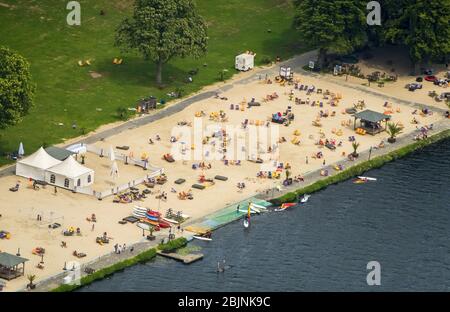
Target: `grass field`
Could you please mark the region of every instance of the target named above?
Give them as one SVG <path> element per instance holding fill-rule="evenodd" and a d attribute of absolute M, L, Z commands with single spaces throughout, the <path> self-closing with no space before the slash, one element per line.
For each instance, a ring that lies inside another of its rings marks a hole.
<path fill-rule="evenodd" d="M 9 47 L 23 55 L 30 61 L 33 79 L 37 86 L 35 106 L 19 125 L 0 131 L 0 165 L 7 163 L 4 153 L 17 150 L 20 140 L 24 143 L 26 153 L 30 153 L 43 144 L 54 144 L 92 130 L 103 124 L 117 121 L 116 110 L 120 107 L 133 107 L 139 98 L 150 95 L 169 100 L 166 94 L 181 86 L 185 95 L 219 80 L 219 70 L 228 69 L 228 79 L 234 72 L 234 56 L 242 51 L 251 50 L 257 53 L 256 60 L 258 65 L 266 58 L 274 59 L 278 54 L 283 59 L 306 50 L 299 41 L 297 32 L 291 28 L 293 10 L 290 0 L 197 0 L 199 11 L 209 24 L 209 53 L 201 59 L 176 59 L 166 65 L 163 74 L 165 89 L 158 89 L 154 82 L 154 65 L 145 61 L 137 54 L 123 54 L 113 46 L 115 29 L 123 18 L 131 15 L 133 0 L 81 0 L 81 26 L 68 26 L 66 20 L 68 0 L 0 0 L 1 3 L 15 6 L 10 8 L 0 5 L 0 44 Z M 196 68 L 200 69 L 193 82 L 186 85 L 187 72 Z M 77 60 L 92 59 L 92 67 L 78 67 Z M 120 66 L 112 65 L 112 59 L 118 56 L 124 57 L 124 64 Z M 102 77 L 93 79 L 88 71 L 100 73 Z M 107 12 L 104 16 L 99 15 L 100 10 Z M 77 129 L 71 127 L 75 121 Z"/>

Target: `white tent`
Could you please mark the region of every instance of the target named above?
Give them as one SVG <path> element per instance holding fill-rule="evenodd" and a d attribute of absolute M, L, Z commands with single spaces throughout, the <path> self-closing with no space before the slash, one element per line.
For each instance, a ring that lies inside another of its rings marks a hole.
<path fill-rule="evenodd" d="M 111 169 L 111 175 L 113 178 L 117 178 L 119 175 L 118 168 L 118 166 L 115 160 L 112 164 Z"/>
<path fill-rule="evenodd" d="M 94 172 L 93 170 L 82 165 L 75 160 L 73 156 L 69 156 L 69 157 L 59 164 L 48 169 L 45 173 L 45 181 L 51 184 L 73 190 L 91 185 L 94 180 Z"/>
<path fill-rule="evenodd" d="M 110 146 L 109 157 L 111 161 L 115 161 L 115 155 L 114 150 L 112 146 Z"/>
<path fill-rule="evenodd" d="M 31 155 L 17 162 L 16 167 L 16 175 L 36 180 L 45 181 L 45 170 L 61 163 L 61 161 L 56 159 L 51 156 L 41 147 L 40 149 Z"/>
<path fill-rule="evenodd" d="M 24 143 L 20 142 L 18 152 L 18 156 L 20 157 L 24 156 L 25 153 L 24 150 L 23 144 Z"/>

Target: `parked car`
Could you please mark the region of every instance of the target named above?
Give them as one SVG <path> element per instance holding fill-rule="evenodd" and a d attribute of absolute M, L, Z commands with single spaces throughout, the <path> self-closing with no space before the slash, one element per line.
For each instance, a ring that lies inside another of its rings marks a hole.
<path fill-rule="evenodd" d="M 416 80 L 416 82 L 422 82 L 423 80 L 423 78 L 421 77 L 417 77 Z"/>
<path fill-rule="evenodd" d="M 433 69 L 425 69 L 423 72 L 423 74 L 428 75 L 433 75 L 434 71 Z"/>
<path fill-rule="evenodd" d="M 450 92 L 444 92 L 439 96 L 442 100 L 447 99 L 445 100 L 450 100 Z"/>
<path fill-rule="evenodd" d="M 411 83 L 405 86 L 407 87 L 409 91 L 415 91 L 417 89 L 422 89 L 422 84 L 418 83 Z"/>
<path fill-rule="evenodd" d="M 427 75 L 427 77 L 426 75 L 424 79 L 427 81 L 432 82 L 433 82 L 438 79 L 437 78 L 437 77 L 433 75 Z"/>

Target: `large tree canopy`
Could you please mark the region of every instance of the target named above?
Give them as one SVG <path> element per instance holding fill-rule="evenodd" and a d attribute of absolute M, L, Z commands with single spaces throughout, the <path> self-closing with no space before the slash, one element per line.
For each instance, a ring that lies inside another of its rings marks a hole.
<path fill-rule="evenodd" d="M 382 34 L 384 41 L 395 43 L 406 44 L 410 52 L 410 57 L 414 64 L 421 62 L 427 62 L 433 59 L 438 60 L 444 58 L 450 54 L 450 0 L 435 0 L 431 1 L 427 0 L 402 0 L 403 7 L 399 7 L 393 0 L 387 2 L 386 9 L 389 15 L 386 20 L 386 26 Z"/>
<path fill-rule="evenodd" d="M 22 117 L 27 114 L 33 102 L 34 86 L 31 82 L 30 66 L 26 59 L 18 54 L 11 51 L 5 47 L 0 47 L 0 128 L 4 128 L 11 125 L 14 125 L 21 121 Z"/>
<path fill-rule="evenodd" d="M 150 60 L 156 63 L 157 67 L 157 72 L 156 79 L 158 84 L 162 84 L 162 66 L 174 57 L 182 57 L 191 56 L 198 57 L 202 55 L 206 52 L 207 42 L 207 29 L 206 24 L 202 17 L 197 14 L 195 3 L 191 0 L 136 0 L 132 18 L 126 18 L 120 25 L 117 30 L 116 39 L 116 45 L 123 47 L 125 50 L 136 49 L 143 55 L 146 60 Z"/>
<path fill-rule="evenodd" d="M 294 26 L 299 29 L 301 38 L 306 41 L 319 48 L 319 63 L 323 64 L 326 53 L 331 53 L 344 54 L 352 52 L 356 48 L 362 46 L 366 40 L 366 36 L 365 32 L 366 24 L 365 7 L 361 1 L 349 0 L 336 0 L 332 1 L 326 0 L 295 0 L 296 14 L 294 20 Z"/>

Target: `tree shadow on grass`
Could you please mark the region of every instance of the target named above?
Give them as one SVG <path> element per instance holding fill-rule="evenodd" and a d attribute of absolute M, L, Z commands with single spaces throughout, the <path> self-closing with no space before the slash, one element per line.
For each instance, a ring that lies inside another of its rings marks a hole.
<path fill-rule="evenodd" d="M 103 74 L 113 81 L 120 85 L 139 87 L 147 87 L 156 89 L 160 89 L 156 83 L 156 65 L 150 61 L 146 61 L 139 57 L 135 56 L 123 57 L 123 64 L 119 65 L 114 65 L 111 60 L 105 59 L 97 62 L 96 69 L 99 73 Z M 186 71 L 169 63 L 164 65 L 163 70 L 163 85 L 167 87 L 172 87 L 183 83 L 188 75 Z"/>
<path fill-rule="evenodd" d="M 283 31 L 281 34 L 275 34 L 268 39 L 263 41 L 261 55 L 257 56 L 261 58 L 269 58 L 273 61 L 275 60 L 276 56 L 280 56 L 281 59 L 284 60 L 291 57 L 305 52 L 309 50 L 308 43 L 301 42 L 298 32 L 294 28 Z M 286 40 L 286 38 L 291 38 L 290 40 Z"/>

